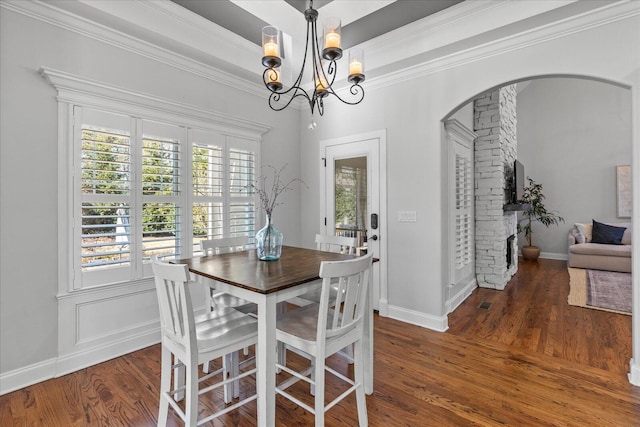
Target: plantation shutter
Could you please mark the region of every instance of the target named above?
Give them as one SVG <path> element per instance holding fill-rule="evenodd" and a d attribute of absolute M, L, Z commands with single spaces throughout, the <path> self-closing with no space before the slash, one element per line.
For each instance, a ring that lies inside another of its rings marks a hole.
<path fill-rule="evenodd" d="M 471 263 L 472 259 L 472 228 L 473 214 L 472 210 L 473 182 L 471 174 L 471 166 L 470 159 L 456 153 L 455 166 L 455 268 L 459 269 Z"/>
<path fill-rule="evenodd" d="M 257 141 L 189 128 L 182 126 L 75 106 L 73 136 L 74 149 L 73 198 L 74 223 L 71 231 L 73 242 L 73 289 L 78 289 L 144 279 L 152 276 L 150 258 L 154 255 L 175 259 L 200 255 L 200 240 L 224 237 L 247 236 L 252 242 L 256 230 L 254 194 L 245 188 L 255 180 Z"/>
<path fill-rule="evenodd" d="M 150 121 L 142 120 L 141 149 L 141 172 L 139 181 L 142 189 L 142 203 L 141 207 L 142 229 L 142 257 L 144 262 L 150 261 L 151 256 L 158 254 L 171 258 L 180 259 L 183 235 L 183 226 L 182 222 L 183 210 L 181 197 L 183 193 L 182 184 L 182 163 L 181 148 L 186 136 L 186 128 Z M 147 277 L 151 275 L 150 265 L 145 265 L 143 276 Z"/>
<path fill-rule="evenodd" d="M 75 215 L 74 238 L 78 243 L 74 257 L 79 260 L 79 270 L 75 273 L 74 288 L 127 280 L 132 277 L 131 221 L 133 197 L 132 192 L 132 166 L 133 156 L 131 139 L 133 123 L 129 117 L 76 107 L 74 110 L 76 135 L 75 140 L 80 154 L 79 165 L 80 170 L 76 177 L 81 202 Z"/>
<path fill-rule="evenodd" d="M 255 235 L 255 210 L 254 195 L 246 186 L 255 181 L 257 143 L 253 141 L 193 129 L 191 149 L 192 185 L 192 206 L 193 250 L 194 255 L 201 255 L 200 240 L 226 237 L 248 236 L 251 243 Z"/>
<path fill-rule="evenodd" d="M 229 158 L 229 172 L 228 176 L 229 200 L 229 237 L 244 236 L 249 236 L 249 241 L 254 242 L 256 227 L 255 229 L 256 207 L 254 201 L 254 194 L 246 187 L 255 181 L 256 177 L 256 166 L 255 162 L 256 156 L 254 144 L 239 138 L 234 138 L 228 137 Z"/>
<path fill-rule="evenodd" d="M 193 140 L 191 153 L 192 169 L 192 207 L 193 251 L 194 255 L 201 255 L 200 241 L 224 237 L 224 189 L 225 139 L 223 135 L 200 131 L 193 131 Z"/>

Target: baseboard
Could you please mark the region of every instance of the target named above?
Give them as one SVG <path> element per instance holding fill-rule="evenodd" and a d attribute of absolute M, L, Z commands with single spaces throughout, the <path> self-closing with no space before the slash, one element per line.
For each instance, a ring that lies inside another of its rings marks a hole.
<path fill-rule="evenodd" d="M 48 360 L 14 370 L 0 375 L 0 396 L 40 382 L 65 375 L 79 370 L 161 342 L 159 327 L 154 330 L 148 331 L 143 334 L 83 351 Z"/>
<path fill-rule="evenodd" d="M 159 343 L 161 339 L 159 325 L 158 327 L 135 336 L 128 337 L 124 339 L 114 342 L 63 356 L 56 359 L 56 370 L 55 377 L 61 376 L 132 352 Z"/>
<path fill-rule="evenodd" d="M 448 328 L 448 320 L 447 316 L 438 317 L 415 311 L 395 306 L 388 306 L 387 309 L 388 317 L 407 323 L 413 324 L 419 326 L 440 332 L 445 332 Z"/>
<path fill-rule="evenodd" d="M 629 381 L 632 385 L 639 386 L 640 386 L 640 364 L 636 363 L 633 358 L 632 360 L 631 358 L 630 365 L 630 372 L 628 376 Z"/>
<path fill-rule="evenodd" d="M 11 371 L 0 375 L 0 396 L 46 380 L 55 377 L 56 359 L 53 358 Z"/>
<path fill-rule="evenodd" d="M 446 313 L 450 313 L 456 309 L 473 291 L 474 289 L 478 287 L 476 279 L 475 278 L 466 285 L 455 295 L 451 298 L 445 303 L 445 307 Z"/>
<path fill-rule="evenodd" d="M 381 298 L 379 302 L 379 315 L 383 317 L 389 317 L 389 306 L 388 301 L 387 299 L 383 299 Z"/>
<path fill-rule="evenodd" d="M 562 253 L 545 252 L 541 252 L 539 257 L 545 259 L 559 260 L 566 261 L 568 260 L 568 254 Z"/>

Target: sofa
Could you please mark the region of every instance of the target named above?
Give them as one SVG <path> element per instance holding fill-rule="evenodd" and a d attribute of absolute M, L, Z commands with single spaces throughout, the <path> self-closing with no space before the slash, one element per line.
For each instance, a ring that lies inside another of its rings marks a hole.
<path fill-rule="evenodd" d="M 593 220 L 592 224 L 576 223 L 569 233 L 568 240 L 569 245 L 568 252 L 568 267 L 625 272 L 632 272 L 631 237 L 631 223 L 601 223 Z M 605 233 L 602 238 L 602 229 Z"/>

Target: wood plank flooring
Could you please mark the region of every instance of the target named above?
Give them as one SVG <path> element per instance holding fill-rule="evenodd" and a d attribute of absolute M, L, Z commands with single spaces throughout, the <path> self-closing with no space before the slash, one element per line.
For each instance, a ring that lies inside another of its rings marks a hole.
<path fill-rule="evenodd" d="M 375 367 L 374 394 L 367 397 L 369 425 L 374 426 L 640 426 L 640 388 L 629 385 L 626 375 L 631 354 L 631 317 L 567 305 L 568 279 L 565 261 L 540 260 L 536 263 L 521 261 L 518 273 L 504 291 L 477 289 L 449 318 L 449 332 L 440 333 L 386 318 L 375 317 Z M 154 426 L 157 417 L 160 356 L 159 344 L 92 367 L 29 387 L 0 397 L 0 426 Z M 313 416 L 291 403 L 277 396 L 277 426 L 305 426 L 313 424 Z M 349 397 L 328 412 L 326 426 L 357 426 L 354 397 Z M 252 426 L 256 424 L 254 402 L 209 424 L 215 426 Z M 352 369 L 340 357 L 333 357 L 330 364 L 338 371 L 351 373 Z M 335 397 L 344 389 L 328 374 L 328 393 Z M 219 395 L 213 399 L 201 398 L 201 404 L 207 408 L 214 408 Z M 241 395 L 250 395 L 254 386 L 251 380 L 243 384 Z M 300 367 L 304 360 L 290 353 L 290 359 Z M 480 302 L 492 302 L 490 310 L 478 309 Z M 182 425 L 172 415 L 168 425 Z M 307 394 L 302 384 L 296 391 Z"/>

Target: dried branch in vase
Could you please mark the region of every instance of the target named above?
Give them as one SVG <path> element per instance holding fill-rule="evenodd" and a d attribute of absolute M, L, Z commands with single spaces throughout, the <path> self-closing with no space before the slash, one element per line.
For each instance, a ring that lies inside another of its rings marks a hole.
<path fill-rule="evenodd" d="M 269 189 L 267 176 L 263 175 L 258 178 L 254 183 L 248 184 L 245 188 L 258 194 L 262 208 L 266 213 L 268 217 L 270 217 L 274 209 L 283 203 L 278 201 L 278 197 L 283 193 L 292 190 L 295 183 L 299 182 L 309 188 L 304 181 L 298 178 L 294 178 L 283 184 L 282 177 L 282 172 L 287 166 L 285 163 L 279 170 L 269 164 L 264 167 L 273 170 L 272 186 Z"/>

